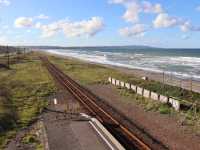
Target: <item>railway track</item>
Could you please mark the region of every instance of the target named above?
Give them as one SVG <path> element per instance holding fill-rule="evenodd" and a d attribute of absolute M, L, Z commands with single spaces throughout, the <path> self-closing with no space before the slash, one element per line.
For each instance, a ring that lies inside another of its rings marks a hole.
<path fill-rule="evenodd" d="M 109 132 L 113 134 L 118 141 L 127 149 L 151 150 L 152 149 L 167 149 L 164 145 L 152 137 L 142 129 L 141 129 L 135 124 L 130 121 L 119 112 L 118 113 L 115 109 L 108 105 L 104 103 L 97 97 L 89 91 L 81 86 L 80 85 L 65 74 L 57 67 L 53 64 L 45 57 L 40 58 L 56 82 L 57 82 L 72 94 L 90 113 L 90 115 L 95 117 L 96 118 L 107 128 Z"/>

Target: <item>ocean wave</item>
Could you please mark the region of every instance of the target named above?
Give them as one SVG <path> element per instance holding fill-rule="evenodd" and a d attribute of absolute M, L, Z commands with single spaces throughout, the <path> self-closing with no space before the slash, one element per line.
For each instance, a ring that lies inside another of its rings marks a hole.
<path fill-rule="evenodd" d="M 159 56 L 147 54 L 138 53 L 134 53 L 112 52 L 98 51 L 76 50 L 72 50 L 68 49 L 70 50 L 48 50 L 48 52 L 55 54 L 72 57 L 91 62 L 94 62 L 104 64 L 135 69 L 140 69 L 153 72 L 163 72 L 177 76 L 183 78 L 189 78 L 194 77 L 192 78 L 200 79 L 200 75 L 197 73 L 200 73 L 200 58 L 196 57 L 168 56 Z"/>

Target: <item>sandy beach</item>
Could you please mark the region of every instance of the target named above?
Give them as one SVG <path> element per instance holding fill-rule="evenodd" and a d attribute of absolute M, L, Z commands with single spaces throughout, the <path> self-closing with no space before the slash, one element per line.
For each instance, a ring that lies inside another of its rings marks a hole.
<path fill-rule="evenodd" d="M 78 0 L 43 1 L 37 3 L 33 0 L 26 1 L 0 0 L 0 34 L 0 150 L 32 150 L 36 149 L 55 150 L 109 150 L 145 150 L 200 150 L 200 41 L 200 18 L 196 16 L 200 14 L 200 0 L 183 1 L 145 0 L 94 0 L 88 1 Z"/>
<path fill-rule="evenodd" d="M 92 62 L 91 61 L 87 61 L 80 59 L 72 57 L 60 55 L 58 54 L 47 53 L 49 54 L 57 56 L 64 58 L 78 60 L 84 62 L 90 63 L 93 64 L 97 64 L 106 67 L 110 68 L 115 69 L 121 72 L 129 75 L 133 75 L 138 77 L 140 78 L 144 77 L 148 77 L 148 79 L 164 83 L 170 85 L 180 87 L 184 89 L 193 91 L 199 93 L 200 93 L 200 81 L 195 80 L 191 78 L 192 79 L 185 79 L 177 77 L 171 74 L 155 72 L 151 71 L 148 71 L 140 69 L 134 69 L 125 67 L 121 67 L 112 65 L 105 64 Z"/>
<path fill-rule="evenodd" d="M 153 137 L 158 140 L 169 149 L 186 150 L 190 149 L 199 150 L 199 131 L 193 131 L 193 127 L 185 121 L 182 125 L 183 117 L 185 116 L 180 116 L 176 113 L 162 114 L 157 111 L 146 110 L 143 106 L 137 103 L 135 98 L 130 96 L 123 96 L 120 91 L 116 87 L 109 84 L 102 84 L 94 82 L 93 84 L 85 84 L 86 88 L 96 95 L 103 101 L 122 113 L 132 121 L 142 128 L 143 130 L 147 132 Z M 64 72 L 64 67 L 67 70 L 71 63 L 75 66 L 77 65 L 79 71 L 79 67 L 83 67 L 80 63 L 86 63 L 86 61 L 69 61 L 72 60 L 78 60 L 73 58 L 64 56 L 60 56 L 56 55 L 56 58 L 52 58 L 52 61 L 56 62 L 57 59 L 58 65 L 60 63 L 64 64 L 62 69 Z M 150 74 L 150 72 L 146 72 L 141 70 L 124 68 L 122 67 L 118 67 L 107 65 L 97 64 L 99 65 L 115 69 L 126 74 L 138 76 L 138 77 L 147 76 L 147 73 Z M 159 78 L 158 81 L 162 81 L 162 74 L 152 74 L 153 77 Z M 74 79 L 81 83 L 81 78 L 77 78 L 73 76 Z M 66 63 L 64 59 L 60 62 L 58 58 L 66 58 Z M 83 68 L 79 73 L 80 75 L 82 70 L 85 76 Z M 69 74 L 73 70 L 68 70 Z M 88 62 L 87 63 L 95 64 L 96 63 Z M 89 65 L 85 64 L 87 66 L 93 66 Z M 54 54 L 50 56 L 55 56 Z M 94 77 L 89 76 L 92 78 Z M 95 72 L 95 70 L 92 71 Z"/>
<path fill-rule="evenodd" d="M 153 72 L 144 70 L 136 69 L 131 69 L 123 67 L 112 66 L 110 65 L 105 65 L 108 67 L 119 70 L 120 71 L 127 74 L 136 76 L 141 78 L 145 76 L 146 77 L 148 77 L 148 79 L 158 81 L 166 84 L 183 88 L 183 89 L 192 90 L 192 91 L 200 93 L 200 81 L 199 81 L 192 79 L 183 79 L 176 77 L 173 75 L 168 74 L 164 73 Z"/>

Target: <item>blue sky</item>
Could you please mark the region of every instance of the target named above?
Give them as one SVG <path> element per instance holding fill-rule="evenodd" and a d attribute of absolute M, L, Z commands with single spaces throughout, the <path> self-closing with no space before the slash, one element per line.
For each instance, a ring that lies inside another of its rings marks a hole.
<path fill-rule="evenodd" d="M 169 47 L 200 48 L 200 0 L 194 0 L 187 1 L 179 0 L 55 0 L 0 0 L 0 44 L 7 45 L 49 45 L 72 46 L 85 46 L 108 45 L 148 45 L 160 47 Z"/>

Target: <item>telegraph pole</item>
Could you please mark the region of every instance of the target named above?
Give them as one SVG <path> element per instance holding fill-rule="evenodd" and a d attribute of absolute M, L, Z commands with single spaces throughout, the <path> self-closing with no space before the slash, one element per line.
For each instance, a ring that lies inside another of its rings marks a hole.
<path fill-rule="evenodd" d="M 7 65 L 9 69 L 10 67 L 10 60 L 9 47 L 7 45 Z"/>
<path fill-rule="evenodd" d="M 26 48 L 24 48 L 24 57 L 25 59 Z"/>
<path fill-rule="evenodd" d="M 19 62 L 20 55 L 20 51 L 18 47 L 17 50 L 16 54 L 17 52 L 16 56 L 17 54 L 17 62 Z"/>
<path fill-rule="evenodd" d="M 165 74 L 163 70 L 162 76 L 163 82 L 162 80 L 163 84 L 162 86 L 163 88 L 163 93 L 165 93 Z"/>

